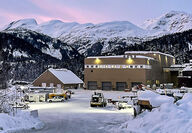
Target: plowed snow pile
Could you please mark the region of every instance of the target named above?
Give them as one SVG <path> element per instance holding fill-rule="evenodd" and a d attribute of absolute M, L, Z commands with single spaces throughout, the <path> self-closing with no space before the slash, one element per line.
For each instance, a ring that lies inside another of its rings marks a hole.
<path fill-rule="evenodd" d="M 152 91 L 146 90 L 148 91 L 142 91 L 138 93 L 138 99 L 141 100 L 148 100 L 153 107 L 158 107 L 160 106 L 164 103 L 172 103 L 174 102 L 174 98 L 173 97 L 169 97 L 164 95 L 160 95 Z"/>
<path fill-rule="evenodd" d="M 112 129 L 113 132 L 118 133 L 125 133 L 123 132 L 130 133 L 191 133 L 192 131 L 192 105 L 192 94 L 185 94 L 183 98 L 184 99 L 179 100 L 176 104 L 168 102 L 169 103 L 164 103 L 158 108 L 154 109 L 150 112 L 146 111 L 134 119 L 130 120 L 123 124 L 117 129 Z"/>
<path fill-rule="evenodd" d="M 14 116 L 9 115 L 4 113 L 0 113 L 0 133 L 17 132 L 21 132 L 22 130 L 35 129 L 41 129 L 43 127 L 43 123 L 37 118 L 32 117 L 29 112 L 20 112 L 18 113 Z"/>

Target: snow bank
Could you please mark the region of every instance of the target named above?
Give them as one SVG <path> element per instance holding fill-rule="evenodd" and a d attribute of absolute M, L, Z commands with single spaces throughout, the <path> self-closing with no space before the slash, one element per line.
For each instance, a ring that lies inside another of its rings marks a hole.
<path fill-rule="evenodd" d="M 111 129 L 114 131 L 118 133 L 126 132 L 139 133 L 191 133 L 192 129 L 191 124 L 192 126 L 192 114 L 191 116 L 192 108 L 192 94 L 185 94 L 183 98 L 177 102 L 178 106 L 176 104 L 166 103 L 162 104 L 159 108 L 153 109 L 152 112 L 147 112 L 147 111 L 143 113 L 134 119 L 132 120 L 130 120 L 123 124 L 117 129 Z"/>
<path fill-rule="evenodd" d="M 24 130 L 36 129 L 40 129 L 42 128 L 44 124 L 37 118 L 32 117 L 30 114 L 30 112 L 26 112 L 20 111 L 22 112 L 19 112 L 14 116 L 9 115 L 4 113 L 0 113 L 0 132 L 5 133 L 10 132 L 14 132 L 19 131 L 17 132 Z"/>
<path fill-rule="evenodd" d="M 172 103 L 174 102 L 174 98 L 163 95 L 160 95 L 152 91 L 148 90 L 146 91 L 142 91 L 138 93 L 138 99 L 141 100 L 149 100 L 150 104 L 154 107 L 159 107 L 161 104 L 166 103 Z"/>

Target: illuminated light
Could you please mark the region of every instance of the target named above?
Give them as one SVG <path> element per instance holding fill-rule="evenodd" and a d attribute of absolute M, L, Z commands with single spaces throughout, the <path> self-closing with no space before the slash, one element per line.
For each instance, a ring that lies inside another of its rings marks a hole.
<path fill-rule="evenodd" d="M 102 61 L 98 58 L 96 58 L 95 63 L 96 64 L 100 64 L 101 62 Z"/>
<path fill-rule="evenodd" d="M 158 80 L 156 80 L 156 84 L 159 85 L 160 83 L 160 81 Z"/>
<path fill-rule="evenodd" d="M 156 56 L 155 52 L 153 55 Z"/>
<path fill-rule="evenodd" d="M 174 65 L 176 62 L 174 57 L 173 62 Z"/>
<path fill-rule="evenodd" d="M 159 60 L 161 63 L 161 56 L 159 54 Z"/>
<path fill-rule="evenodd" d="M 133 60 L 130 56 L 126 61 L 128 64 L 133 64 L 134 61 Z"/>
<path fill-rule="evenodd" d="M 148 58 L 147 62 L 148 66 L 150 64 L 149 60 Z"/>
<path fill-rule="evenodd" d="M 165 60 L 167 64 L 168 61 L 167 56 L 165 56 Z"/>

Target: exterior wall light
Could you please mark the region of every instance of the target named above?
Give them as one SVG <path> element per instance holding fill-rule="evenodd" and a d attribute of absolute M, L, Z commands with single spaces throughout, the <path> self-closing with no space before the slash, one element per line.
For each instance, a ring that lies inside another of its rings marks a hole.
<path fill-rule="evenodd" d="M 101 62 L 102 61 L 98 58 L 95 59 L 95 64 L 100 64 Z"/>
<path fill-rule="evenodd" d="M 177 63 L 176 62 L 175 57 L 173 60 L 173 64 Z"/>
<path fill-rule="evenodd" d="M 148 58 L 147 61 L 148 66 L 150 63 Z"/>
<path fill-rule="evenodd" d="M 166 55 L 165 58 L 166 63 L 168 63 L 168 60 Z"/>
<path fill-rule="evenodd" d="M 133 64 L 134 61 L 133 60 L 130 56 L 126 61 L 127 64 Z"/>

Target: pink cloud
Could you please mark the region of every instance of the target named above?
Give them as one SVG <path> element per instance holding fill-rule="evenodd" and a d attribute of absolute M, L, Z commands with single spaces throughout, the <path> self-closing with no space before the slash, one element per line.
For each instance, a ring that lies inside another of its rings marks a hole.
<path fill-rule="evenodd" d="M 65 4 L 60 5 L 56 3 L 53 1 L 55 3 L 52 3 L 46 0 L 31 0 L 31 2 L 40 8 L 46 11 L 53 17 L 61 20 L 65 22 L 68 21 L 66 22 L 76 21 L 82 23 L 86 23 L 91 21 L 92 22 L 100 22 L 100 21 L 105 19 L 108 17 L 101 15 L 103 14 L 94 13 L 96 12 L 87 11 L 80 9 L 75 8 L 64 5 Z"/>

